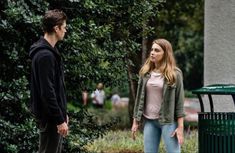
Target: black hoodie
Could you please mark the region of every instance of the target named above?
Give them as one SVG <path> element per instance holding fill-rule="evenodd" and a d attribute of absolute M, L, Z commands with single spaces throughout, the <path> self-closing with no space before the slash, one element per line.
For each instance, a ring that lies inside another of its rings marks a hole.
<path fill-rule="evenodd" d="M 31 46 L 29 54 L 32 61 L 31 75 L 30 94 L 31 95 L 30 100 L 30 107 L 32 112 L 39 121 L 44 122 L 52 122 L 57 125 L 61 124 L 66 121 L 66 104 L 67 102 L 65 94 L 64 78 L 63 67 L 60 54 L 57 49 L 52 47 L 42 36 L 38 41 Z"/>

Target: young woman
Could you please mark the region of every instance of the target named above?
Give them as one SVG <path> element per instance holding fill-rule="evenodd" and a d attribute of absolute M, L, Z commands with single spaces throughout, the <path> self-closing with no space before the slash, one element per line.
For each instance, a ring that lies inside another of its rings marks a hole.
<path fill-rule="evenodd" d="M 181 70 L 178 68 L 176 66 L 172 48 L 170 42 L 164 39 L 158 39 L 153 41 L 151 50 L 150 55 L 141 69 L 139 73 L 140 76 L 135 103 L 133 119 L 132 132 L 133 139 L 135 139 L 137 129 L 143 116 L 144 122 L 144 149 L 145 153 L 157 153 L 158 151 L 160 141 L 162 136 L 168 153 L 180 153 L 180 146 L 183 142 L 183 131 L 184 127 L 183 124 L 184 110 L 183 108 L 184 98 L 183 79 Z"/>

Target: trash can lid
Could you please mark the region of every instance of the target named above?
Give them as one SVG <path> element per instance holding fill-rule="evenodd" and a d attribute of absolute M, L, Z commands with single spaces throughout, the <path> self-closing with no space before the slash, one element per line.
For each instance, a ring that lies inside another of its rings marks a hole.
<path fill-rule="evenodd" d="M 224 95 L 228 95 L 235 94 L 235 84 L 214 84 L 206 86 L 205 86 L 201 88 L 194 90 L 192 90 L 192 93 L 197 94 L 213 94 Z"/>

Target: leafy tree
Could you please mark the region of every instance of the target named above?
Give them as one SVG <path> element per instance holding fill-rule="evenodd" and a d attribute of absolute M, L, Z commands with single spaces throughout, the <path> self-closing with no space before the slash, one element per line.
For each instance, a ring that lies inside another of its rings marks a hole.
<path fill-rule="evenodd" d="M 0 46 L 2 50 L 0 53 L 0 67 L 1 71 L 0 82 L 0 132 L 0 152 L 35 152 L 37 147 L 38 138 L 37 137 L 36 124 L 26 106 L 28 102 L 29 98 L 28 84 L 30 68 L 30 61 L 28 57 L 28 51 L 31 44 L 37 40 L 42 33 L 40 27 L 40 21 L 43 14 L 50 5 L 48 2 L 42 0 L 37 2 L 29 0 L 20 0 L 16 1 L 12 0 L 1 1 L 1 13 L 0 11 L 1 18 L 0 23 L 1 41 Z M 71 116 L 71 128 L 73 135 L 69 136 L 65 150 L 65 151 L 76 152 L 80 151 L 84 152 L 83 147 L 86 143 L 90 142 L 94 139 L 104 134 L 114 122 L 111 122 L 104 125 L 97 125 L 91 116 L 83 109 L 78 113 L 74 113 L 70 112 Z M 73 137 L 74 135 L 79 136 L 77 139 L 79 145 L 71 143 L 75 142 Z M 66 43 L 61 44 L 61 48 L 66 48 Z M 83 124 L 77 129 L 78 123 Z M 65 58 L 69 60 L 69 55 Z M 89 123 L 85 122 L 89 119 Z"/>
<path fill-rule="evenodd" d="M 97 1 L 87 0 L 77 2 L 67 3 L 55 2 L 53 6 L 60 7 L 67 11 L 71 16 L 75 16 L 71 22 L 70 33 L 64 48 L 65 52 L 69 53 L 69 57 L 65 57 L 67 64 L 67 77 L 72 80 L 68 81 L 69 92 L 72 96 L 79 97 L 82 89 L 87 88 L 91 90 L 95 82 L 103 82 L 105 85 L 113 87 L 118 86 L 127 86 L 124 82 L 128 80 L 129 84 L 129 110 L 131 119 L 137 84 L 137 74 L 143 62 L 148 55 L 148 51 L 151 46 L 151 41 L 156 38 L 163 37 L 172 42 L 178 64 L 184 73 L 184 82 L 186 90 L 202 86 L 203 58 L 203 23 L 203 0 L 197 1 L 157 1 L 142 1 L 138 0 L 128 1 L 118 1 L 114 4 L 113 1 Z"/>
<path fill-rule="evenodd" d="M 204 0 L 190 0 L 192 1 L 183 0 L 179 1 L 175 0 L 171 0 L 166 2 L 158 15 L 158 19 L 151 23 L 157 25 L 155 33 L 156 37 L 163 37 L 169 39 L 173 46 L 178 65 L 182 69 L 184 76 L 184 80 L 185 88 L 189 90 L 201 87 L 203 84 L 203 40 L 204 6 Z"/>

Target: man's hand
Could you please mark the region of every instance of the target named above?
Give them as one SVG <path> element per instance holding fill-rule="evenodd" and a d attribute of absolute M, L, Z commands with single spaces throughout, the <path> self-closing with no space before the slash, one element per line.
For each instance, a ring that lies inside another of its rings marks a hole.
<path fill-rule="evenodd" d="M 59 125 L 57 125 L 57 132 L 64 137 L 68 135 L 68 126 L 66 122 L 63 123 Z"/>

